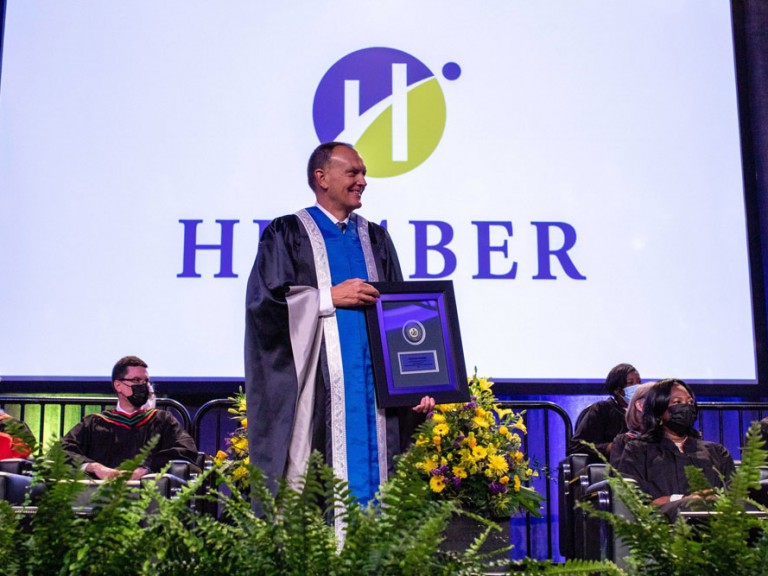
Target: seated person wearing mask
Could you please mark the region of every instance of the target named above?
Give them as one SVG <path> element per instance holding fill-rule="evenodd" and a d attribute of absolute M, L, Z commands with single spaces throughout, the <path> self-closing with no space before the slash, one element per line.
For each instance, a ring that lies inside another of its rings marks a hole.
<path fill-rule="evenodd" d="M 675 517 L 679 509 L 689 506 L 691 502 L 706 496 L 702 494 L 691 494 L 684 469 L 688 465 L 698 467 L 713 487 L 720 487 L 729 480 L 735 469 L 733 460 L 726 448 L 719 444 L 702 440 L 699 433 L 693 428 L 697 414 L 695 395 L 682 380 L 666 379 L 654 384 L 646 397 L 643 409 L 643 418 L 646 428 L 645 434 L 627 444 L 617 468 L 622 475 L 635 479 L 641 489 L 652 498 L 652 502 L 671 518 Z"/>
<path fill-rule="evenodd" d="M 637 386 L 629 401 L 625 419 L 627 432 L 621 433 L 616 436 L 612 442 L 609 461 L 615 467 L 617 467 L 626 445 L 629 441 L 642 435 L 645 431 L 645 424 L 643 420 L 643 407 L 645 399 L 654 383 L 652 382 Z"/>
<path fill-rule="evenodd" d="M 135 480 L 146 474 L 159 472 L 170 460 L 185 460 L 194 462 L 198 454 L 194 441 L 173 416 L 166 411 L 144 406 L 150 398 L 151 386 L 146 363 L 134 356 L 128 356 L 121 359 L 115 364 L 112 374 L 112 384 L 118 399 L 116 409 L 87 416 L 62 438 L 62 447 L 72 461 L 81 464 L 85 472 L 99 479 L 111 478 L 121 473 L 116 469 L 123 461 L 135 457 L 139 452 L 153 437 L 158 436 L 158 442 L 142 466 L 133 471 L 131 479 Z"/>
<path fill-rule="evenodd" d="M 633 388 L 641 382 L 640 376 L 636 368 L 629 364 L 624 363 L 618 365 L 611 369 L 606 379 L 605 386 L 610 398 L 595 403 L 584 409 L 577 419 L 575 432 L 567 452 L 568 454 L 581 453 L 592 454 L 592 461 L 598 461 L 597 455 L 593 451 L 581 442 L 588 442 L 594 444 L 597 450 L 607 458 L 610 456 L 612 442 L 616 435 L 626 431 L 625 415 L 628 403 L 624 396 L 626 388 Z"/>

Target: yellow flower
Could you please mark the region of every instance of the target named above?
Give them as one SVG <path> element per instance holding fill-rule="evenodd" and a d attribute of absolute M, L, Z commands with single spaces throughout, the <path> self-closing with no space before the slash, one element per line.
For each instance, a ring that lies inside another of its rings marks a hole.
<path fill-rule="evenodd" d="M 427 473 L 434 469 L 438 467 L 438 463 L 437 462 L 436 457 L 432 456 L 425 459 L 419 466 Z"/>
<path fill-rule="evenodd" d="M 244 396 L 238 402 L 237 410 L 241 413 L 245 413 L 246 411 L 246 400 Z"/>
<path fill-rule="evenodd" d="M 432 420 L 438 423 L 442 423 L 446 421 L 446 417 L 442 414 L 438 413 L 433 413 L 432 417 L 431 418 Z"/>
<path fill-rule="evenodd" d="M 513 489 L 515 492 L 519 492 L 521 487 L 521 482 L 520 478 L 516 475 L 514 475 Z"/>
<path fill-rule="evenodd" d="M 429 444 L 429 439 L 423 435 L 420 434 L 417 439 L 416 441 L 416 445 L 419 446 L 424 446 Z"/>
<path fill-rule="evenodd" d="M 242 428 L 247 428 L 248 426 L 248 422 L 247 418 L 243 418 L 240 424 Z"/>
<path fill-rule="evenodd" d="M 437 412 L 446 413 L 454 412 L 460 409 L 462 405 L 455 403 L 450 404 L 440 404 L 435 406 L 435 411 L 433 417 Z"/>
<path fill-rule="evenodd" d="M 477 441 L 475 436 L 474 433 L 470 433 L 464 440 L 465 444 L 471 448 L 475 448 Z"/>
<path fill-rule="evenodd" d="M 472 453 L 473 457 L 477 459 L 481 459 L 485 458 L 487 454 L 487 450 L 483 447 L 478 445 L 472 449 Z"/>
<path fill-rule="evenodd" d="M 506 476 L 501 477 L 499 480 L 500 483 L 505 485 L 509 483 L 510 478 L 509 477 L 505 475 Z"/>
<path fill-rule="evenodd" d="M 491 455 L 488 459 L 490 469 L 497 473 L 503 474 L 508 471 L 509 467 L 505 457 L 504 456 L 496 455 Z"/>
<path fill-rule="evenodd" d="M 493 387 L 493 382 L 490 381 L 486 378 L 480 378 L 478 382 L 478 386 L 480 390 L 486 392 L 491 391 L 492 385 Z"/>
<path fill-rule="evenodd" d="M 523 460 L 524 455 L 521 451 L 517 451 L 511 455 L 515 463 L 518 464 Z"/>
<path fill-rule="evenodd" d="M 460 466 L 454 466 L 452 469 L 453 475 L 456 477 L 463 479 L 467 478 L 467 473 L 464 467 Z"/>
<path fill-rule="evenodd" d="M 495 406 L 494 404 L 494 409 L 499 417 L 503 418 L 508 415 L 513 413 L 514 412 L 510 409 L 500 407 L 500 405 L 496 404 Z"/>
<path fill-rule="evenodd" d="M 238 453 L 242 453 L 247 452 L 248 448 L 248 442 L 246 437 L 240 436 L 234 436 L 231 440 L 231 447 Z"/>
<path fill-rule="evenodd" d="M 448 433 L 450 429 L 448 425 L 444 423 L 441 423 L 436 425 L 433 429 L 433 434 L 437 435 L 438 436 L 444 436 Z"/>
<path fill-rule="evenodd" d="M 502 425 L 499 428 L 499 433 L 504 436 L 506 437 L 508 433 L 508 430 L 506 426 Z"/>
<path fill-rule="evenodd" d="M 248 470 L 246 466 L 241 465 L 234 470 L 232 474 L 232 479 L 237 482 L 245 478 L 248 474 Z"/>
<path fill-rule="evenodd" d="M 480 428 L 487 428 L 491 425 L 490 424 L 485 416 L 475 416 L 472 420 L 474 426 Z"/>
<path fill-rule="evenodd" d="M 214 458 L 215 463 L 219 465 L 221 465 L 228 457 L 227 453 L 221 450 L 218 450 Z"/>
<path fill-rule="evenodd" d="M 513 428 L 517 429 L 521 431 L 525 434 L 527 433 L 527 429 L 525 425 L 521 416 L 519 416 L 516 420 L 513 425 Z"/>
<path fill-rule="evenodd" d="M 430 479 L 430 487 L 433 492 L 438 493 L 442 492 L 445 488 L 445 482 L 443 476 L 432 476 Z"/>

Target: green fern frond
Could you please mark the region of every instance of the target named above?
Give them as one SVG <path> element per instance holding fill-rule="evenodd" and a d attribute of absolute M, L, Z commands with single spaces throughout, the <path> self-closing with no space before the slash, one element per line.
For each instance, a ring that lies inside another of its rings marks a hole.
<path fill-rule="evenodd" d="M 555 564 L 550 561 L 541 561 L 527 559 L 514 562 L 510 574 L 525 576 L 564 576 L 587 575 L 599 574 L 609 576 L 626 576 L 625 572 L 611 562 L 603 561 L 572 559 L 568 560 L 563 564 Z"/>

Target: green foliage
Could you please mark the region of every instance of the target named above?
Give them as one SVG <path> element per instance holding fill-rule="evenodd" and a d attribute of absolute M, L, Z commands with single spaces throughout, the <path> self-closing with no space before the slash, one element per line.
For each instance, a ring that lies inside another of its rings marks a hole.
<path fill-rule="evenodd" d="M 679 517 L 671 526 L 667 519 L 634 484 L 617 475 L 608 479 L 615 496 L 624 503 L 631 517 L 627 518 L 593 510 L 589 505 L 582 505 L 590 513 L 611 523 L 618 534 L 631 549 L 627 562 L 629 575 L 697 576 L 716 574 L 747 576 L 765 574 L 768 557 L 768 537 L 765 530 L 766 520 L 746 510 L 768 512 L 765 508 L 750 500 L 749 492 L 759 486 L 760 466 L 765 465 L 766 455 L 760 435 L 759 424 L 753 423 L 748 432 L 741 463 L 732 477 L 727 488 L 712 488 L 698 469 L 687 466 L 686 473 L 692 491 L 706 495 L 695 503 L 696 508 L 710 513 L 704 521 L 690 523 Z"/>
<path fill-rule="evenodd" d="M 151 549 L 145 531 L 141 530 L 141 523 L 153 497 L 151 490 L 143 490 L 129 484 L 130 473 L 144 462 L 158 441 L 155 437 L 137 456 L 123 463 L 118 469 L 126 473 L 108 482 L 101 483 L 88 500 L 88 517 L 79 516 L 72 525 L 73 532 L 77 539 L 77 546 L 69 549 L 63 558 L 68 574 L 109 576 L 125 574 L 126 567 L 131 566 Z"/>
<path fill-rule="evenodd" d="M 456 509 L 453 503 L 427 499 L 427 485 L 403 474 L 382 485 L 378 501 L 362 507 L 351 494 L 345 482 L 339 481 L 314 453 L 300 492 L 283 485 L 274 498 L 261 471 L 250 469 L 252 494 L 259 500 L 260 515 L 255 513 L 250 502 L 221 468 L 214 467 L 187 484 L 172 498 L 161 497 L 157 480 L 139 485 L 129 481 L 130 472 L 144 461 L 151 445 L 120 468 L 127 473 L 99 484 L 94 493 L 85 498 L 83 473 L 68 462 L 58 442 L 35 465 L 33 483 L 39 493 L 27 510 L 35 512 L 24 527 L 8 504 L 0 502 L 0 560 L 3 574 L 32 576 L 87 575 L 217 576 L 231 574 L 240 576 L 283 575 L 413 575 L 425 573 L 469 575 L 484 573 L 483 557 L 474 545 L 464 554 L 440 551 L 445 526 Z M 198 512 L 197 506 L 206 499 L 216 501 L 222 509 L 221 520 Z M 203 488 L 212 482 L 220 488 L 203 494 Z M 88 506 L 77 506 L 82 499 Z"/>
<path fill-rule="evenodd" d="M 550 561 L 538 561 L 527 559 L 513 563 L 513 565 L 511 573 L 521 576 L 564 576 L 587 575 L 601 574 L 607 576 L 624 576 L 625 572 L 609 562 L 602 562 L 590 560 L 569 560 L 566 564 L 562 565 L 555 564 Z"/>
<path fill-rule="evenodd" d="M 19 573 L 19 560 L 14 547 L 19 540 L 19 523 L 15 513 L 10 505 L 4 501 L 0 501 L 0 565 L 7 576 L 14 576 Z"/>

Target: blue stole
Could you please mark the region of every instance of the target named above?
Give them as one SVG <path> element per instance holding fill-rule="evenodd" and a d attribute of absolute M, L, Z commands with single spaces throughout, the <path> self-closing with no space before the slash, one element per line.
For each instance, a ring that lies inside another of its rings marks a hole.
<path fill-rule="evenodd" d="M 343 368 L 344 384 L 348 482 L 353 495 L 364 504 L 374 498 L 380 482 L 375 410 L 375 396 L 372 367 L 365 316 L 361 309 L 337 309 L 335 313 L 338 326 Z M 351 278 L 368 279 L 364 256 L 357 229 L 356 217 L 352 216 L 344 233 L 316 206 L 307 209 L 321 231 L 327 252 L 333 286 Z"/>

